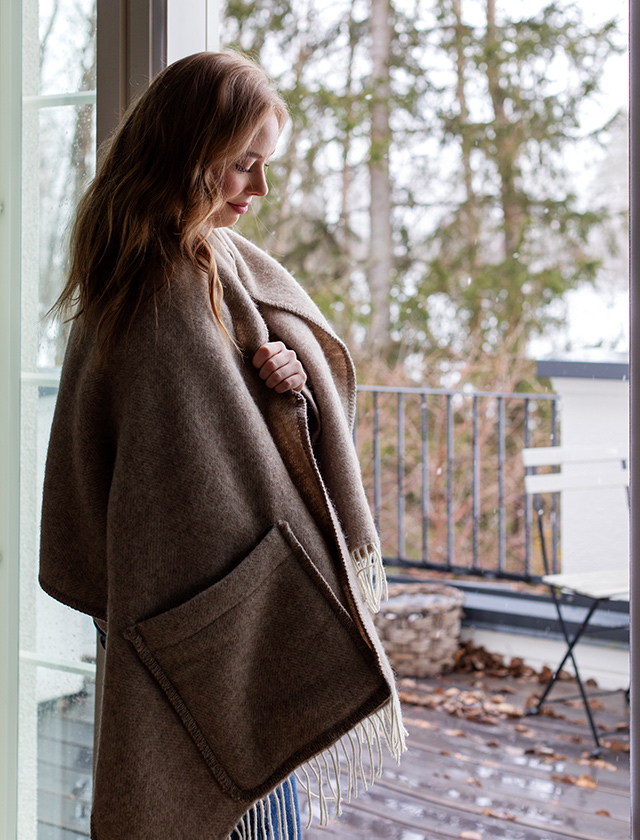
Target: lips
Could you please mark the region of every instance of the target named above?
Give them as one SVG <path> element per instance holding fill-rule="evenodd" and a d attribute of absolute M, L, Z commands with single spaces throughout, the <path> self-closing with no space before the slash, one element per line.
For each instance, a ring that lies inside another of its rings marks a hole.
<path fill-rule="evenodd" d="M 233 203 L 228 201 L 228 205 L 237 213 L 240 214 L 244 214 L 247 212 L 249 205 L 248 203 L 240 204 Z"/>

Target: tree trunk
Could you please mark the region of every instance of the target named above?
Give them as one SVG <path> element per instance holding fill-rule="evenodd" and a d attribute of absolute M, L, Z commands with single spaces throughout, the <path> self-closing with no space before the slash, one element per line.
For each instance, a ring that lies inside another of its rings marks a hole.
<path fill-rule="evenodd" d="M 472 269 L 475 262 L 475 250 L 478 238 L 478 228 L 475 209 L 475 197 L 473 191 L 473 173 L 471 167 L 471 151 L 473 144 L 468 130 L 469 126 L 469 111 L 465 89 L 465 73 L 466 59 L 464 53 L 464 26 L 462 22 L 462 0 L 453 0 L 453 10 L 456 17 L 456 97 L 460 114 L 460 144 L 462 148 L 462 169 L 464 181 L 465 201 L 462 216 L 464 227 L 464 236 L 469 248 L 469 268 Z"/>
<path fill-rule="evenodd" d="M 521 235 L 522 211 L 516 196 L 516 182 L 518 139 L 517 135 L 518 127 L 511 125 L 506 114 L 504 103 L 504 94 L 500 84 L 500 71 L 495 54 L 499 44 L 496 28 L 495 13 L 495 0 L 487 0 L 486 60 L 488 85 L 495 117 L 496 143 L 497 148 L 496 161 L 499 173 L 504 236 L 503 245 L 503 258 L 508 261 L 518 249 Z"/>
<path fill-rule="evenodd" d="M 370 26 L 372 46 L 372 103 L 369 164 L 370 188 L 370 251 L 368 277 L 372 311 L 371 323 L 365 347 L 368 352 L 383 355 L 390 347 L 390 293 L 392 278 L 392 262 L 391 185 L 389 169 L 389 151 L 391 135 L 390 122 L 390 97 L 391 93 L 390 76 L 391 39 L 390 0 L 371 0 Z"/>

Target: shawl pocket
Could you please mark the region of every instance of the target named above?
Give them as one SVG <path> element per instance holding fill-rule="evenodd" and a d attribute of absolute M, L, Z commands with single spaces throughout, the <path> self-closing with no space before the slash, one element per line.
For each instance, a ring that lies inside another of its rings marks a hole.
<path fill-rule="evenodd" d="M 336 741 L 366 715 L 372 713 L 389 699 L 389 691 L 373 651 L 366 645 L 348 612 L 343 608 L 285 521 L 276 523 L 248 556 L 224 578 L 182 605 L 130 627 L 125 633 L 179 716 L 221 788 L 235 800 L 249 802 L 265 795 L 295 768 Z"/>

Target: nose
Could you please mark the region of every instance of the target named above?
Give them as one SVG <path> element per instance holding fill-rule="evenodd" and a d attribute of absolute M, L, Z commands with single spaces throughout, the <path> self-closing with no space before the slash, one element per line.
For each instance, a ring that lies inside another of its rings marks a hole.
<path fill-rule="evenodd" d="M 250 184 L 250 192 L 254 195 L 262 197 L 267 195 L 269 190 L 266 178 L 266 173 L 264 167 L 256 167 L 256 170 Z"/>

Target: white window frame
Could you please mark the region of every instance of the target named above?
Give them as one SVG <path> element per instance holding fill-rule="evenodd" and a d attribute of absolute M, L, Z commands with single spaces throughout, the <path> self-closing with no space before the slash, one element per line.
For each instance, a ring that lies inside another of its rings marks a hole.
<path fill-rule="evenodd" d="M 21 192 L 20 169 L 16 164 L 21 158 L 21 7 L 19 3 L 0 0 L 0 836 L 9 840 L 17 835 L 18 675 L 19 505 L 20 411 L 20 292 Z"/>
<path fill-rule="evenodd" d="M 640 639 L 638 635 L 640 630 L 640 0 L 630 0 L 629 54 L 630 66 L 630 304 L 631 329 L 630 364 L 631 435 L 630 480 L 631 486 L 639 489 L 631 492 L 631 539 L 630 576 L 631 590 L 630 605 L 631 721 L 631 775 L 630 782 L 631 804 L 631 840 L 640 840 Z"/>

